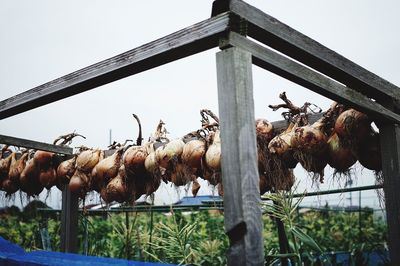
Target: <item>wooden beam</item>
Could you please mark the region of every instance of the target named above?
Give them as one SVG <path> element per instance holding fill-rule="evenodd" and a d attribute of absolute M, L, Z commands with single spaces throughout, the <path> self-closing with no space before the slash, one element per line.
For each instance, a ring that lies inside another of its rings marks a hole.
<path fill-rule="evenodd" d="M 263 228 L 260 204 L 259 189 L 259 180 L 257 164 L 257 156 L 256 139 L 254 123 L 254 108 L 251 54 L 241 49 L 234 47 L 217 53 L 217 78 L 221 136 L 222 160 L 222 176 L 224 191 L 224 217 L 225 229 L 230 240 L 230 248 L 228 252 L 228 265 L 264 265 L 263 237 L 262 232 Z"/>
<path fill-rule="evenodd" d="M 399 191 L 400 185 L 400 126 L 391 124 L 379 124 L 382 160 L 382 164 L 384 181 L 384 189 L 388 231 L 388 243 L 390 259 L 390 265 L 400 265 L 400 208 L 400 195 Z"/>
<path fill-rule="evenodd" d="M 217 46 L 220 37 L 230 27 L 230 14 L 224 13 L 193 25 L 154 41 L 82 69 L 39 86 L 0 102 L 0 120 L 44 105 L 94 88 L 143 71 L 159 66 L 178 59 L 204 51 Z"/>
<path fill-rule="evenodd" d="M 65 146 L 54 145 L 30 140 L 13 137 L 4 135 L 0 135 L 0 143 L 19 147 L 23 147 L 25 148 L 39 150 L 48 151 L 60 154 L 71 155 L 73 154 L 73 149 L 69 147 Z"/>
<path fill-rule="evenodd" d="M 231 0 L 228 9 L 249 22 L 247 34 L 251 37 L 293 58 L 342 83 L 379 102 L 383 105 L 390 99 L 395 99 L 397 108 L 399 106 L 400 96 L 400 89 L 395 85 L 376 75 L 341 55 L 333 51 L 312 39 L 256 8 L 240 0 Z"/>
<path fill-rule="evenodd" d="M 372 118 L 380 120 L 385 120 L 400 123 L 400 115 L 395 113 L 364 95 L 333 80 L 278 53 L 268 48 L 258 44 L 234 32 L 230 32 L 227 39 L 220 44 L 223 46 L 229 45 L 239 47 L 250 52 L 253 56 L 253 63 L 265 69 L 307 88 L 315 92 L 334 100 L 340 103 L 345 104 L 358 110 L 366 113 Z"/>
<path fill-rule="evenodd" d="M 71 193 L 67 185 L 65 185 L 62 192 L 62 200 L 61 223 L 60 232 L 61 252 L 76 253 L 78 252 L 78 217 L 79 219 L 78 212 L 78 195 Z"/>

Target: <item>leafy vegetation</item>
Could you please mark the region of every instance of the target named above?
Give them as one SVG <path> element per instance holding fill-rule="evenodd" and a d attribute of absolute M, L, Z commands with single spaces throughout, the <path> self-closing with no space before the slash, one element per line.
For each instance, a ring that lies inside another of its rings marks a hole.
<path fill-rule="evenodd" d="M 218 211 L 200 211 L 189 213 L 174 212 L 168 215 L 160 213 L 131 213 L 127 216 L 123 213 L 119 214 L 109 213 L 105 216 L 91 216 L 81 215 L 79 226 L 79 245 L 80 253 L 90 255 L 145 261 L 159 261 L 178 264 L 217 265 L 226 265 L 225 254 L 229 246 L 227 237 L 224 233 L 223 220 L 223 214 Z M 303 262 L 308 255 L 310 261 L 313 256 L 321 252 L 342 251 L 350 251 L 354 253 L 361 251 L 379 250 L 384 249 L 386 242 L 386 225 L 383 220 L 375 218 L 371 209 L 363 208 L 360 217 L 358 213 L 339 212 L 334 210 L 298 212 L 296 201 L 292 201 L 292 208 L 284 210 L 286 217 L 279 216 L 279 209 L 270 209 L 269 214 L 264 215 L 264 243 L 266 255 L 279 255 L 278 235 L 274 216 L 283 218 L 285 227 L 293 253 L 301 254 Z M 0 216 L 0 236 L 10 240 L 28 250 L 44 249 L 40 229 L 46 228 L 49 235 L 49 244 L 52 250 L 58 251 L 60 247 L 60 229 L 59 216 L 51 215 L 46 218 L 36 211 L 24 212 L 14 210 Z M 286 221 L 289 216 L 291 223 Z"/>

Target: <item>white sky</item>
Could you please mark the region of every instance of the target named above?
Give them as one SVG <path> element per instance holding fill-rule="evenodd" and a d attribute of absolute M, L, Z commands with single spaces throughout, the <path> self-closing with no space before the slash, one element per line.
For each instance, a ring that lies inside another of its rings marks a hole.
<path fill-rule="evenodd" d="M 126 51 L 208 18 L 211 13 L 211 1 L 157 1 L 153 0 L 141 1 L 63 1 L 39 0 L 35 1 L 3 0 L 0 5 L 0 101 L 7 98 L 84 67 Z M 110 128 L 113 133 L 113 140 L 121 141 L 137 137 L 137 128 L 130 113 L 136 113 L 141 118 L 145 138 L 151 134 L 160 118 L 165 122 L 171 137 L 178 137 L 200 127 L 199 109 L 207 108 L 218 112 L 217 98 L 215 56 L 217 48 L 101 87 L 0 121 L 0 134 L 47 142 L 51 142 L 58 136 L 75 130 L 88 138 L 84 141 L 78 140 L 73 144 L 104 148 L 108 145 Z M 400 85 L 399 65 L 400 59 L 399 16 L 400 4 L 396 1 L 346 0 L 324 1 L 317 0 L 299 1 L 253 1 L 248 2 L 285 23 L 395 84 Z M 301 104 L 306 101 L 315 103 L 324 109 L 329 106 L 330 100 L 256 67 L 253 67 L 255 110 L 256 117 L 263 117 L 272 121 L 281 120 L 280 112 L 275 113 L 267 109 L 268 104 L 279 103 L 278 94 L 284 90 L 295 103 Z M 374 183 L 370 171 L 357 172 L 357 186 Z M 299 167 L 295 172 L 301 182 L 299 190 L 311 189 L 311 181 Z M 321 189 L 333 188 L 337 186 L 329 181 Z M 337 195 L 330 200 L 338 199 Z"/>

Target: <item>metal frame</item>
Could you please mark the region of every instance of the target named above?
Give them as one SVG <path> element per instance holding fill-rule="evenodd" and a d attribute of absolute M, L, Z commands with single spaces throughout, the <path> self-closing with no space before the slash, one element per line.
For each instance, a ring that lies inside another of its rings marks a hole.
<path fill-rule="evenodd" d="M 224 50 L 217 54 L 219 104 L 221 119 L 221 127 L 223 156 L 222 167 L 226 206 L 226 229 L 231 241 L 231 249 L 228 260 L 231 265 L 242 263 L 262 265 L 263 249 L 259 234 L 262 223 L 258 204 L 259 200 L 254 194 L 259 190 L 256 180 L 258 173 L 254 171 L 255 159 L 255 135 L 248 121 L 253 121 L 254 113 L 252 101 L 251 63 L 253 63 L 329 98 L 339 101 L 365 112 L 374 118 L 380 130 L 384 181 L 384 187 L 389 235 L 388 239 L 391 262 L 395 265 L 400 265 L 400 233 L 400 192 L 400 144 L 399 111 L 400 89 L 392 84 L 272 17 L 240 0 L 216 0 L 213 4 L 212 17 L 208 19 L 157 40 L 57 79 L 0 102 L 0 120 L 97 87 L 105 84 L 217 46 Z M 246 35 L 292 58 L 283 57 L 265 47 L 247 39 Z M 232 149 L 226 149 L 227 138 L 232 143 L 236 143 Z M 244 141 L 236 133 L 238 129 L 245 137 Z M 237 172 L 232 173 L 229 169 L 235 165 Z M 298 61 L 314 70 L 305 68 Z M 237 156 L 232 156 L 232 151 L 237 152 Z M 331 79 L 327 78 L 317 72 L 323 73 Z M 234 79 L 228 79 L 232 74 Z M 234 126 L 236 130 L 229 131 Z M 246 217 L 252 215 L 251 220 Z"/>

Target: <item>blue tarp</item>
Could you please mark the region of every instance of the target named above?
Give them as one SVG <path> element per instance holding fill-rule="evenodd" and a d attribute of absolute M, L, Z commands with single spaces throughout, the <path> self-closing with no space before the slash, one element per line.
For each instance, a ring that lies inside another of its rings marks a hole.
<path fill-rule="evenodd" d="M 76 254 L 45 251 L 38 251 L 26 252 L 20 247 L 0 237 L 0 266 L 27 266 L 50 265 L 68 266 L 73 265 L 93 266 L 98 265 L 132 266 L 153 266 L 170 265 L 172 264 L 150 263 L 124 260 L 90 256 L 85 256 Z"/>

